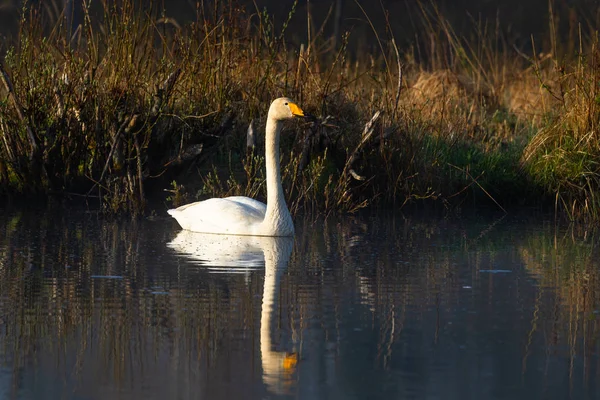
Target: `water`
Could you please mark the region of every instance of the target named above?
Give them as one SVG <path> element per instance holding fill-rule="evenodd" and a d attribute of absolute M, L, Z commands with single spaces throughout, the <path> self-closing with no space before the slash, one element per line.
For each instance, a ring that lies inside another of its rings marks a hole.
<path fill-rule="evenodd" d="M 0 210 L 0 398 L 13 399 L 436 399 L 599 399 L 600 278 L 598 241 L 593 230 L 510 216 L 500 219 L 477 217 L 450 220 L 384 215 L 315 220 L 296 218 L 297 235 L 293 240 L 215 237 L 182 233 L 170 218 L 133 222 L 106 221 L 94 213 L 82 211 L 56 212 Z"/>

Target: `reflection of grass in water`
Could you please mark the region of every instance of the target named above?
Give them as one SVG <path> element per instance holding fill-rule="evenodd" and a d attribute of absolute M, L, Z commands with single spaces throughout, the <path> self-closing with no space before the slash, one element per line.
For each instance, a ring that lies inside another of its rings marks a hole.
<path fill-rule="evenodd" d="M 149 368 L 161 362 L 179 363 L 184 368 L 200 365 L 217 368 L 216 362 L 224 357 L 235 362 L 240 344 L 254 346 L 260 301 L 255 295 L 262 292 L 261 273 L 252 273 L 247 284 L 241 276 L 195 278 L 194 273 L 177 265 L 168 266 L 160 275 L 151 270 L 154 256 L 148 249 L 144 224 L 94 223 L 71 226 L 60 220 L 42 217 L 40 225 L 20 220 L 41 233 L 27 237 L 26 230 L 3 225 L 0 232 L 0 293 L 4 294 L 2 307 L 4 324 L 2 358 L 11 360 L 15 376 L 42 352 L 56 355 L 57 371 L 64 371 L 66 360 L 58 355 L 74 352 L 77 356 L 75 375 L 91 366 L 82 364 L 91 352 L 98 355 L 103 371 L 109 371 L 117 385 L 126 385 L 132 369 Z M 301 225 L 298 232 L 312 232 L 317 226 L 321 233 L 298 236 L 289 270 L 283 277 L 279 288 L 278 329 L 293 336 L 287 340 L 309 343 L 308 332 L 314 329 L 316 319 L 330 342 L 342 347 L 346 309 L 350 302 L 360 304 L 373 330 L 377 367 L 390 368 L 402 351 L 398 346 L 407 323 L 437 330 L 427 333 L 438 339 L 438 325 L 426 325 L 426 317 L 433 310 L 442 315 L 449 313 L 446 308 L 460 301 L 462 283 L 457 275 L 456 254 L 462 254 L 473 270 L 473 286 L 479 285 L 477 270 L 490 268 L 505 246 L 517 246 L 526 269 L 541 282 L 533 322 L 551 338 L 548 346 L 560 346 L 566 341 L 573 354 L 590 354 L 590 347 L 581 347 L 581 340 L 591 347 L 597 333 L 596 320 L 591 318 L 598 301 L 599 274 L 590 267 L 596 253 L 593 234 L 587 233 L 586 245 L 580 245 L 574 229 L 573 236 L 551 237 L 552 230 L 524 230 L 526 236 L 505 234 L 503 224 L 459 227 L 443 221 L 398 220 L 393 223 L 373 224 L 359 218 L 348 218 L 343 221 Z M 91 279 L 91 275 L 121 275 L 124 279 Z M 556 297 L 549 300 L 550 287 L 558 287 Z M 436 244 L 422 255 L 423 243 Z M 165 291 L 168 295 L 152 295 L 150 291 Z M 299 363 L 303 362 L 301 346 Z"/>
<path fill-rule="evenodd" d="M 408 321 L 414 327 L 416 318 L 424 324 L 425 317 L 432 309 L 445 320 L 449 312 L 446 307 L 459 302 L 461 296 L 469 295 L 479 287 L 491 283 L 497 277 L 477 273 L 478 270 L 496 269 L 498 261 L 507 262 L 504 258 L 495 259 L 516 245 L 528 271 L 540 260 L 546 260 L 547 265 L 534 273 L 539 279 L 538 295 L 533 297 L 532 329 L 526 342 L 539 335 L 540 329 L 549 340 L 548 347 L 568 347 L 574 365 L 575 356 L 591 354 L 595 336 L 598 332 L 596 318 L 600 280 L 594 262 L 598 250 L 592 232 L 580 232 L 579 238 L 565 236 L 559 244 L 553 236 L 554 229 L 545 225 L 541 230 L 537 225 L 506 228 L 502 221 L 485 226 L 466 225 L 458 236 L 454 225 L 451 237 L 440 222 L 425 223 L 408 219 L 383 231 L 378 231 L 358 220 L 347 219 L 344 223 L 326 225 L 324 242 L 316 235 L 301 238 L 300 247 L 308 249 L 321 245 L 322 251 L 309 261 L 302 264 L 312 268 L 308 275 L 322 277 L 314 284 L 328 288 L 312 301 L 317 304 L 333 302 L 343 308 L 339 300 L 348 289 L 348 280 L 354 279 L 356 294 L 372 319 L 372 326 L 377 328 L 377 364 L 387 369 L 392 358 L 403 357 L 398 352 L 398 342 Z M 471 288 L 461 291 L 462 284 L 457 275 L 456 254 L 465 255 L 473 271 Z M 434 249 L 420 257 L 418 266 L 402 263 L 421 249 L 419 245 L 433 238 L 440 238 Z M 328 270 L 322 268 L 323 259 L 342 259 L 342 268 Z M 430 325 L 433 341 L 437 342 L 441 327 L 439 318 L 437 324 Z M 532 347 L 530 342 L 524 350 L 524 369 Z M 520 272 L 516 268 L 509 275 L 496 279 L 514 279 Z M 307 298 L 298 296 L 292 303 L 302 303 Z M 383 245 L 373 242 L 375 237 L 384 241 Z M 293 271 L 300 277 L 306 276 L 302 271 Z M 307 303 L 306 315 L 311 315 L 310 307 Z M 303 261 L 311 254 L 301 253 Z M 339 333 L 334 329 L 328 333 L 334 336 Z M 394 238 L 394 243 L 382 238 Z M 523 307 L 519 299 L 515 306 Z M 556 299 L 548 299 L 555 292 Z M 585 245 L 578 239 L 585 238 Z M 343 260 L 352 260 L 347 265 Z"/>
<path fill-rule="evenodd" d="M 212 280 L 198 287 L 188 286 L 185 270 L 179 271 L 183 275 L 149 276 L 145 267 L 153 255 L 145 253 L 138 226 L 106 222 L 99 231 L 94 223 L 91 227 L 70 228 L 62 221 L 49 221 L 40 225 L 48 225 L 39 235 L 22 236 L 25 230 L 2 230 L 0 248 L 7 248 L 0 255 L 1 276 L 0 292 L 4 294 L 2 307 L 4 331 L 1 358 L 12 367 L 14 376 L 18 377 L 24 366 L 37 363 L 40 352 L 56 356 L 56 370 L 69 375 L 66 354 L 77 353 L 74 376 L 85 367 L 82 363 L 90 352 L 98 354 L 100 370 L 109 371 L 117 385 L 124 385 L 131 371 L 154 363 L 157 358 L 180 358 L 182 362 L 211 362 L 218 353 L 229 351 L 228 335 L 253 329 L 246 323 L 252 320 L 256 299 L 243 288 L 243 277 L 230 278 L 231 287 Z M 121 275 L 124 279 L 107 279 L 91 278 L 92 272 L 98 275 Z M 152 287 L 164 289 L 168 295 L 152 295 Z M 253 275 L 251 284 L 256 285 L 260 277 Z M 194 350 L 193 354 L 182 353 L 183 349 Z"/>
<path fill-rule="evenodd" d="M 600 274 L 598 266 L 597 230 L 584 226 L 572 225 L 565 229 L 556 229 L 554 236 L 543 236 L 530 238 L 519 250 L 526 268 L 539 282 L 538 295 L 532 321 L 531 334 L 540 329 L 546 332 L 547 346 L 560 351 L 560 336 L 566 337 L 570 365 L 569 374 L 570 382 L 573 382 L 574 363 L 579 354 L 584 353 L 584 373 L 587 381 L 591 360 L 590 355 L 594 353 L 595 342 L 600 332 L 598 313 L 600 305 Z M 551 309 L 540 307 L 544 300 L 554 305 Z"/>

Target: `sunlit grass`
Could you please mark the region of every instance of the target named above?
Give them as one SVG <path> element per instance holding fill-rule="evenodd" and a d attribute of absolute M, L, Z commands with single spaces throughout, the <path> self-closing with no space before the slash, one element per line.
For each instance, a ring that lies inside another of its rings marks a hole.
<path fill-rule="evenodd" d="M 297 15 L 297 2 L 291 3 L 288 16 L 279 22 L 265 11 L 224 6 L 219 14 L 199 6 L 192 24 L 182 26 L 162 15 L 160 9 L 140 10 L 129 0 L 118 5 L 105 3 L 103 18 L 91 18 L 87 2 L 83 2 L 84 22 L 72 36 L 59 16 L 49 17 L 43 10 L 23 9 L 18 39 L 3 49 L 0 113 L 0 191 L 11 194 L 56 194 L 98 197 L 107 212 L 144 212 L 148 195 L 155 197 L 170 190 L 175 203 L 211 196 L 238 194 L 264 197 L 261 151 L 265 114 L 272 99 L 286 94 L 317 118 L 287 127 L 282 138 L 284 185 L 293 212 L 303 209 L 350 212 L 374 204 L 401 205 L 433 198 L 451 207 L 475 200 L 503 209 L 515 204 L 554 204 L 572 218 L 600 219 L 598 192 L 597 75 L 596 36 L 580 33 L 577 44 L 563 45 L 553 36 L 545 53 L 522 54 L 502 33 L 501 20 L 492 25 L 473 20 L 473 33 L 468 38 L 459 36 L 437 8 L 422 4 L 416 17 L 426 48 L 398 49 L 389 25 L 382 31 L 365 12 L 364 19 L 376 35 L 376 50 L 349 49 L 351 31 L 344 34 L 338 47 L 326 46 L 328 38 L 320 34 L 303 44 L 290 43 L 288 25 Z M 259 143 L 249 157 L 244 136 L 252 120 Z M 561 49 L 578 48 L 578 56 L 566 55 Z"/>

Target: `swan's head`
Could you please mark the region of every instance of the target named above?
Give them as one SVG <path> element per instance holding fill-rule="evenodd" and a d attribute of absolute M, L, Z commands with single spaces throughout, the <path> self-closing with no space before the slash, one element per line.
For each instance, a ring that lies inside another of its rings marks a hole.
<path fill-rule="evenodd" d="M 271 104 L 268 114 L 268 118 L 276 120 L 282 120 L 291 119 L 294 117 L 304 117 L 305 115 L 303 111 L 294 101 L 286 97 L 282 97 L 274 100 Z"/>

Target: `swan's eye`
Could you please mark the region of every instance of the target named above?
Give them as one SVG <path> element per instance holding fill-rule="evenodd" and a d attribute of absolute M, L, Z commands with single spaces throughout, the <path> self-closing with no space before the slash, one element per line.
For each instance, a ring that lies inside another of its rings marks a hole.
<path fill-rule="evenodd" d="M 289 103 L 287 102 L 285 103 L 286 107 Z"/>

